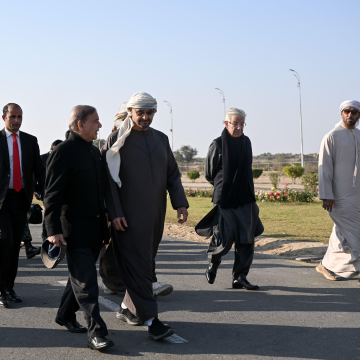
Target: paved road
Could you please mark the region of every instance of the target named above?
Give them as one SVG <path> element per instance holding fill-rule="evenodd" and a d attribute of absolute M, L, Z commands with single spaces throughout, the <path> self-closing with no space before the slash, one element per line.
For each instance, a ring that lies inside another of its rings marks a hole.
<path fill-rule="evenodd" d="M 214 286 L 206 283 L 204 275 L 206 263 L 206 244 L 166 238 L 162 242 L 157 259 L 159 280 L 174 284 L 175 292 L 158 300 L 160 319 L 172 326 L 178 336 L 188 341 L 183 343 L 155 342 L 148 340 L 146 328 L 129 326 L 119 322 L 109 308 L 101 305 L 102 314 L 109 328 L 109 337 L 114 340 L 115 346 L 103 354 L 86 348 L 86 334 L 73 334 L 55 324 L 54 319 L 63 289 L 61 282 L 67 279 L 66 262 L 62 263 L 53 271 L 45 269 L 39 256 L 28 261 L 22 249 L 16 290 L 24 299 L 23 304 L 13 304 L 10 309 L 0 309 L 0 359 L 115 359 L 119 358 L 132 359 L 136 357 L 166 359 L 293 359 L 360 359 L 360 336 L 359 325 L 360 285 L 358 279 L 336 282 L 327 281 L 316 273 L 313 265 L 277 259 L 257 254 L 248 280 L 261 286 L 261 291 L 253 292 L 230 289 L 233 253 L 229 254 L 220 269 Z M 107 305 L 121 302 L 122 295 L 101 296 L 109 300 Z M 40 226 L 32 226 L 33 237 L 39 240 Z M 78 321 L 85 325 L 83 317 L 79 312 Z"/>

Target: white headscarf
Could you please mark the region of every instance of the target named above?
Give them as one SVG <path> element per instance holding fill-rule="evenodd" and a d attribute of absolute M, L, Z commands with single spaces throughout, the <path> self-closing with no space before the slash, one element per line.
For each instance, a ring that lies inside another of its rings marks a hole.
<path fill-rule="evenodd" d="M 115 116 L 114 121 L 114 125 L 118 130 L 121 125 L 123 121 L 127 116 L 127 102 L 123 102 L 121 105 L 121 106 L 117 115 Z"/>
<path fill-rule="evenodd" d="M 149 94 L 144 92 L 138 92 L 131 96 L 127 104 L 127 110 L 128 114 L 125 120 L 121 124 L 119 129 L 118 138 L 111 148 L 106 152 L 106 158 L 110 174 L 112 178 L 117 184 L 120 188 L 122 183 L 119 177 L 120 163 L 121 165 L 120 150 L 124 144 L 126 139 L 130 134 L 134 124 L 131 118 L 131 113 L 128 109 L 155 109 L 157 112 L 157 104 L 156 99 Z"/>
<path fill-rule="evenodd" d="M 360 111 L 360 102 L 355 100 L 346 100 L 340 104 L 340 109 L 339 107 L 340 114 L 345 108 L 349 107 L 352 107 Z M 342 121 L 341 121 L 335 125 L 335 127 L 340 126 L 342 123 Z M 359 120 L 358 120 L 355 125 L 355 127 L 358 127 L 359 125 Z"/>

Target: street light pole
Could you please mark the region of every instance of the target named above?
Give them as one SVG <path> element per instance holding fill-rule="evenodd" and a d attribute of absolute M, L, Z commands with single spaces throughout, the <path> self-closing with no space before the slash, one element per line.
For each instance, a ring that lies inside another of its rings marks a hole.
<path fill-rule="evenodd" d="M 170 110 L 171 116 L 171 128 L 170 130 L 172 134 L 171 133 L 172 137 L 172 144 L 171 148 L 173 151 L 173 113 L 171 104 L 167 101 L 163 101 L 169 106 Z"/>
<path fill-rule="evenodd" d="M 292 69 L 288 69 L 294 73 L 293 75 L 297 78 L 298 82 L 299 93 L 300 105 L 300 123 L 301 141 L 301 166 L 304 167 L 303 148 L 303 138 L 302 121 L 302 117 L 301 98 L 301 92 L 300 77 L 298 73 L 294 70 Z"/>
<path fill-rule="evenodd" d="M 225 97 L 224 93 L 221 89 L 217 88 L 214 88 L 219 91 L 223 98 L 224 108 L 224 121 L 225 119 L 226 112 L 225 103 Z"/>

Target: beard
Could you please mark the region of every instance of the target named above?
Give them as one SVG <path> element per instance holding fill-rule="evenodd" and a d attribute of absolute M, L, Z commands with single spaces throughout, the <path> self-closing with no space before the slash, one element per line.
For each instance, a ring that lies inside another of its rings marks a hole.
<path fill-rule="evenodd" d="M 344 123 L 349 126 L 354 126 L 358 120 L 355 120 L 351 118 L 347 119 L 343 119 Z"/>

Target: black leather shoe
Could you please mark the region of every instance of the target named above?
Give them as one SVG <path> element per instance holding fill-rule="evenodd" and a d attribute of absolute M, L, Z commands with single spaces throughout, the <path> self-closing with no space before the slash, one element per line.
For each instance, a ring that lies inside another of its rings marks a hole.
<path fill-rule="evenodd" d="M 40 254 L 41 250 L 41 247 L 34 247 L 31 245 L 30 247 L 26 249 L 26 253 L 27 259 L 29 259 L 35 257 L 35 256 Z"/>
<path fill-rule="evenodd" d="M 76 321 L 66 321 L 59 319 L 61 318 L 56 317 L 55 322 L 60 325 L 63 326 L 65 326 L 70 332 L 77 333 L 83 333 L 87 332 L 87 328 L 81 325 Z"/>
<path fill-rule="evenodd" d="M 0 307 L 8 308 L 9 306 L 8 298 L 6 294 L 6 292 L 2 292 L 4 291 L 0 292 Z"/>
<path fill-rule="evenodd" d="M 152 321 L 152 325 L 148 327 L 148 333 L 151 340 L 157 341 L 161 340 L 174 334 L 174 332 L 172 328 L 164 325 L 158 318 L 156 318 Z"/>
<path fill-rule="evenodd" d="M 6 290 L 6 294 L 9 301 L 15 303 L 21 303 L 22 301 L 22 299 L 17 295 L 16 294 L 13 289 L 9 290 Z"/>
<path fill-rule="evenodd" d="M 108 339 L 105 337 L 89 337 L 88 340 L 88 347 L 89 347 L 94 350 L 103 350 L 111 347 L 115 345 L 114 344 L 112 340 Z"/>
<path fill-rule="evenodd" d="M 233 280 L 232 284 L 232 288 L 237 289 L 255 290 L 259 290 L 259 286 L 255 285 L 253 285 L 246 279 L 239 279 L 237 280 Z"/>
<path fill-rule="evenodd" d="M 138 317 L 137 318 L 134 314 L 133 315 L 129 309 L 122 309 L 121 306 L 119 312 L 116 313 L 116 318 L 130 325 L 135 326 L 142 325 L 142 323 Z"/>
<path fill-rule="evenodd" d="M 206 270 L 205 275 L 207 280 L 209 284 L 213 284 L 215 281 L 216 276 L 217 274 L 217 270 L 219 265 L 217 263 L 216 265 L 211 263 L 210 262 L 209 268 Z"/>

